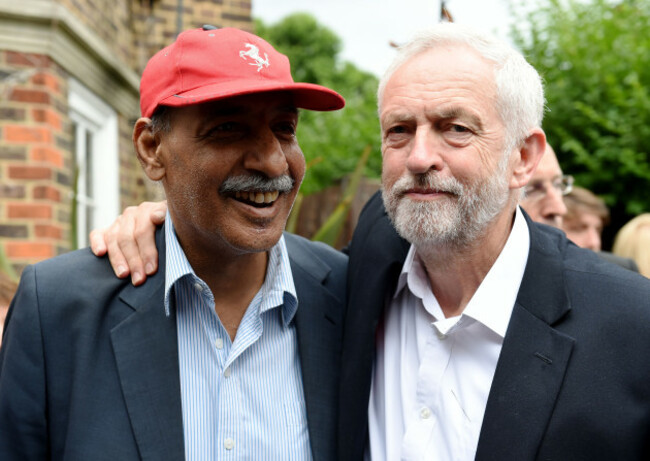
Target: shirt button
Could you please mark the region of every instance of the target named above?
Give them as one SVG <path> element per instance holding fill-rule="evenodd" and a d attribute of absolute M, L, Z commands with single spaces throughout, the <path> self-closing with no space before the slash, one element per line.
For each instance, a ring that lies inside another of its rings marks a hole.
<path fill-rule="evenodd" d="M 228 378 L 231 376 L 231 369 L 232 368 L 228 367 L 224 370 L 224 375 L 227 379 Z"/>
<path fill-rule="evenodd" d="M 234 447 L 234 440 L 231 438 L 226 438 L 224 441 L 224 448 L 228 450 L 232 450 Z"/>
<path fill-rule="evenodd" d="M 197 292 L 202 293 L 203 291 L 203 287 L 199 282 L 195 282 L 194 287 Z"/>
<path fill-rule="evenodd" d="M 436 334 L 439 340 L 443 340 L 447 339 L 447 335 L 438 330 L 436 330 Z"/>
<path fill-rule="evenodd" d="M 429 419 L 431 416 L 431 411 L 429 408 L 425 407 L 420 410 L 420 418 L 423 419 Z"/>
<path fill-rule="evenodd" d="M 219 338 L 217 338 L 215 344 L 216 344 L 216 348 L 220 350 L 223 349 L 224 343 L 223 344 L 223 339 Z"/>

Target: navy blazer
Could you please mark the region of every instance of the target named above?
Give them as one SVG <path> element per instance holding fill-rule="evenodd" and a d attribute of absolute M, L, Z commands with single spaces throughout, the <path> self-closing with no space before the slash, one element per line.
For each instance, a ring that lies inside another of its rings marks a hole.
<path fill-rule="evenodd" d="M 58 459 L 86 461 L 145 460 L 184 460 L 184 449 L 176 325 L 175 315 L 166 316 L 163 307 L 165 255 L 164 233 L 160 228 L 156 235 L 160 270 L 140 287 L 133 287 L 128 280 L 116 279 L 106 258 L 97 258 L 86 248 L 29 267 L 24 271 L 18 291 L 9 310 L 0 357 L 0 461 Z M 314 243 L 290 234 L 284 234 L 300 306 L 295 317 L 311 447 L 315 461 L 336 460 L 336 432 L 339 367 L 346 284 L 347 257 L 323 244 Z"/>
<path fill-rule="evenodd" d="M 650 281 L 637 274 L 604 261 L 591 251 L 582 249 L 569 242 L 562 232 L 533 222 L 525 215 L 530 232 L 530 253 L 490 390 L 476 456 L 476 460 L 515 461 L 540 460 L 575 461 L 650 460 Z M 349 307 L 346 315 L 341 375 L 341 398 L 339 422 L 339 460 L 361 460 L 368 440 L 367 413 L 374 355 L 375 332 L 388 297 L 393 293 L 410 244 L 396 235 L 377 193 L 363 210 L 349 249 L 348 287 Z"/>

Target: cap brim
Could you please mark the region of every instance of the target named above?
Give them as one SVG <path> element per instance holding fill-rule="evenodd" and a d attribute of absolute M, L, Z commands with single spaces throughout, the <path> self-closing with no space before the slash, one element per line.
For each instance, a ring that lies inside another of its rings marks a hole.
<path fill-rule="evenodd" d="M 177 107 L 196 104 L 244 95 L 269 92 L 284 91 L 293 94 L 295 107 L 318 111 L 331 111 L 343 108 L 345 104 L 344 98 L 336 92 L 328 88 L 318 85 L 306 83 L 279 84 L 275 82 L 267 82 L 258 80 L 248 81 L 237 80 L 231 82 L 208 85 L 168 97 L 160 101 L 158 105 Z"/>

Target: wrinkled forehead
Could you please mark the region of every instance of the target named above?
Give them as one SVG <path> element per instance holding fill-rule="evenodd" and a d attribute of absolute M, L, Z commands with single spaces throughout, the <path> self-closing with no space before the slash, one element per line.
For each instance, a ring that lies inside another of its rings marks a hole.
<path fill-rule="evenodd" d="M 434 46 L 422 48 L 407 58 L 385 75 L 383 85 L 384 89 L 390 86 L 405 73 L 415 76 L 417 72 L 423 76 L 428 76 L 432 79 L 439 79 L 460 81 L 465 80 L 479 82 L 484 85 L 496 88 L 495 71 L 495 62 L 484 57 L 475 49 L 465 43 L 441 43 Z"/>
<path fill-rule="evenodd" d="M 497 90 L 494 71 L 494 63 L 484 58 L 467 45 L 454 44 L 427 49 L 406 60 L 387 80 L 379 105 L 379 115 L 393 102 L 395 96 L 403 98 L 407 104 L 412 99 L 419 99 L 425 102 L 438 103 L 447 100 L 453 103 L 453 98 L 460 98 L 459 101 L 471 103 L 479 102 L 485 110 L 497 113 Z"/>

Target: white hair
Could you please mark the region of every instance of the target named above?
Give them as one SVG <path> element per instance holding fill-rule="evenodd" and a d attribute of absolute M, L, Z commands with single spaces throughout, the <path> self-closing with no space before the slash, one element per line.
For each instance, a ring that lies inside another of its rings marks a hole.
<path fill-rule="evenodd" d="M 544 97 L 542 81 L 538 73 L 517 50 L 505 42 L 481 31 L 452 23 L 441 23 L 418 34 L 409 42 L 399 48 L 397 55 L 380 80 L 377 93 L 378 107 L 381 108 L 385 86 L 395 72 L 413 57 L 440 46 L 457 45 L 469 46 L 485 59 L 494 62 L 494 73 L 497 95 L 497 110 L 507 130 L 506 136 L 507 144 L 513 147 L 520 144 L 527 136 L 531 129 L 541 126 L 544 109 Z"/>

